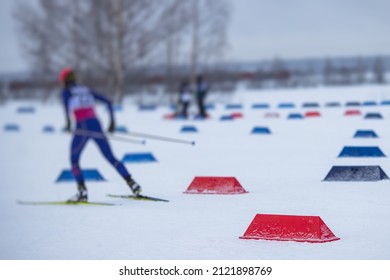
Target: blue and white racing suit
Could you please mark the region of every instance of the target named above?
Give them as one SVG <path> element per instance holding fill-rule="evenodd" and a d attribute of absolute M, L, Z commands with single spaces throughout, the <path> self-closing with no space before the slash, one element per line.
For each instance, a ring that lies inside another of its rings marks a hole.
<path fill-rule="evenodd" d="M 124 179 L 128 178 L 130 175 L 123 164 L 115 158 L 99 121 L 96 116 L 94 108 L 95 106 L 95 100 L 101 101 L 107 105 L 109 109 L 111 119 L 113 122 L 113 113 L 112 104 L 109 99 L 95 92 L 88 87 L 75 84 L 63 89 L 62 95 L 67 119 L 70 120 L 70 115 L 72 112 L 76 123 L 76 130 L 71 143 L 71 149 L 70 158 L 73 174 L 77 182 L 80 184 L 84 184 L 84 178 L 79 165 L 80 156 L 89 139 L 92 138 L 96 143 L 104 156 L 113 166 Z"/>

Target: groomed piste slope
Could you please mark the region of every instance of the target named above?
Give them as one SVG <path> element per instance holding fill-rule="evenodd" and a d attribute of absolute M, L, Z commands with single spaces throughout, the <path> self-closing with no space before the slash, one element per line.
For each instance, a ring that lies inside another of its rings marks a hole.
<path fill-rule="evenodd" d="M 90 201 L 119 204 L 114 206 L 50 205 L 41 206 L 19 205 L 16 201 L 64 201 L 75 193 L 76 187 L 72 179 L 58 180 L 62 172 L 70 169 L 69 150 L 71 136 L 63 132 L 64 119 L 63 108 L 55 102 L 10 101 L 0 105 L 0 259 L 133 259 L 142 260 L 165 259 L 256 259 L 297 260 L 358 259 L 367 260 L 390 259 L 390 182 L 387 177 L 390 173 L 390 86 L 364 86 L 354 87 L 259 91 L 239 90 L 226 102 L 220 103 L 212 93 L 208 98 L 210 119 L 204 120 L 163 118 L 172 111 L 162 106 L 141 108 L 128 98 L 116 113 L 116 123 L 122 132 L 134 132 L 185 140 L 196 145 L 176 143 L 142 137 L 132 138 L 146 141 L 145 145 L 112 140 L 111 145 L 117 158 L 124 161 L 125 165 L 144 189 L 143 194 L 166 199 L 170 202 L 141 201 L 110 197 L 106 194 L 129 194 L 128 188 L 121 178 L 102 156 L 93 142 L 89 143 L 81 158 L 81 165 L 84 170 L 93 170 L 91 181 L 87 182 Z M 107 127 L 108 117 L 105 107 L 97 107 L 102 124 Z M 338 167 L 331 180 L 325 180 L 333 167 Z M 366 154 L 373 150 L 382 152 L 379 157 Z M 338 157 L 344 147 L 348 148 L 347 156 Z M 375 147 L 363 150 L 364 156 L 355 156 L 362 150 L 358 147 Z M 369 113 L 382 118 L 364 118 Z"/>

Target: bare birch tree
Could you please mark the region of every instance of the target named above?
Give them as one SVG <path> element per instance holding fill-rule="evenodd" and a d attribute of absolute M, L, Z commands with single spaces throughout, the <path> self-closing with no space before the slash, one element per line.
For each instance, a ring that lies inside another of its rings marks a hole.
<path fill-rule="evenodd" d="M 230 15 L 230 2 L 227 0 L 215 0 L 211 1 L 203 0 L 191 0 L 189 3 L 190 15 L 189 20 L 191 24 L 191 42 L 190 46 L 191 66 L 191 80 L 194 81 L 197 72 L 201 71 L 200 67 L 200 63 L 206 64 L 212 58 L 220 58 L 227 46 L 227 26 Z"/>
<path fill-rule="evenodd" d="M 15 17 L 18 23 L 19 29 L 23 36 L 22 46 L 28 58 L 38 75 L 53 76 L 63 67 L 70 65 L 80 72 L 80 76 L 85 75 L 94 75 L 106 77 L 110 85 L 115 101 L 119 102 L 123 97 L 126 71 L 143 59 L 153 50 L 154 38 L 150 33 L 156 26 L 151 26 L 149 18 L 153 18 L 153 13 L 157 10 L 158 2 L 151 0 L 134 0 L 130 1 L 120 0 L 87 0 L 70 2 L 65 0 L 39 0 L 36 6 L 28 5 L 24 2 L 19 2 L 15 9 Z"/>
<path fill-rule="evenodd" d="M 78 70 L 80 78 L 93 78 L 109 85 L 110 93 L 113 97 L 115 102 L 120 102 L 123 98 L 127 81 L 128 73 L 137 67 L 148 64 L 157 51 L 165 48 L 167 83 L 171 83 L 174 68 L 178 60 L 178 53 L 185 53 L 188 46 L 191 54 L 192 78 L 196 73 L 200 63 L 206 63 L 210 57 L 221 54 L 226 44 L 226 36 L 227 20 L 229 16 L 228 0 L 168 0 L 164 1 L 154 0 L 81 0 L 77 1 L 59 0 L 37 0 L 36 5 L 25 2 L 19 2 L 15 7 L 15 16 L 22 38 L 21 44 L 32 67 L 39 76 L 54 78 L 62 67 L 71 66 Z"/>
<path fill-rule="evenodd" d="M 185 34 L 185 32 L 188 28 L 190 22 L 186 19 L 189 17 L 189 13 L 186 2 L 181 0 L 166 0 L 159 16 L 160 28 L 160 35 L 162 43 L 163 52 L 165 59 L 162 61 L 165 65 L 165 87 L 168 92 L 172 92 L 174 89 L 174 78 L 175 74 L 174 71 L 176 67 L 180 62 L 179 58 L 181 51 L 182 44 Z"/>

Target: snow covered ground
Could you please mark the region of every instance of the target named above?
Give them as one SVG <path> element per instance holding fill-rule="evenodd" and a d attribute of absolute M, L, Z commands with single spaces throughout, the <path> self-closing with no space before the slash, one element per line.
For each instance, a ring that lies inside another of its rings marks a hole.
<path fill-rule="evenodd" d="M 64 123 L 62 107 L 58 104 L 8 102 L 0 107 L 0 259 L 42 259 L 111 260 L 126 259 L 149 260 L 155 259 L 208 260 L 218 259 L 321 260 L 333 259 L 370 260 L 390 260 L 390 181 L 366 182 L 322 182 L 333 165 L 379 165 L 390 176 L 390 163 L 388 158 L 337 158 L 344 146 L 378 146 L 386 155 L 390 155 L 390 106 L 373 106 L 345 107 L 347 101 L 390 101 L 390 86 L 365 86 L 358 87 L 260 91 L 238 90 L 230 103 L 243 103 L 243 110 L 225 110 L 225 104 L 217 104 L 208 121 L 162 119 L 163 115 L 170 112 L 168 108 L 159 108 L 154 111 L 139 111 L 135 105 L 127 102 L 122 112 L 116 112 L 117 125 L 124 125 L 131 131 L 197 141 L 195 146 L 148 140 L 146 146 L 112 141 L 111 146 L 119 160 L 127 153 L 151 152 L 158 162 L 125 165 L 143 187 L 144 194 L 169 199 L 170 203 L 126 200 L 107 197 L 107 193 L 128 194 L 128 188 L 117 173 L 102 157 L 94 143 L 89 143 L 81 159 L 82 168 L 97 168 L 108 181 L 88 183 L 90 200 L 121 204 L 113 207 L 93 206 L 24 206 L 16 204 L 16 200 L 48 201 L 65 200 L 76 192 L 75 183 L 55 183 L 62 169 L 69 169 L 68 155 L 70 136 L 61 132 Z M 256 214 L 271 214 L 319 216 L 340 240 L 326 243 L 290 242 L 240 239 Z M 238 195 L 199 195 L 183 194 L 195 176 L 235 176 L 249 193 Z M 304 113 L 312 110 L 321 112 L 322 117 L 299 120 L 287 120 L 288 113 Z M 376 140 L 352 138 L 357 129 L 371 129 L 380 136 Z M 220 116 L 240 111 L 245 117 L 232 121 L 220 121 Z M 250 133 L 254 126 L 268 127 L 273 132 L 269 135 L 256 135 Z M 363 118 L 365 112 L 381 112 L 383 120 L 367 120 Z M 195 125 L 200 132 L 184 134 L 180 132 L 182 125 Z M 2 128 L 11 122 L 20 125 L 20 132 L 7 132 Z M 345 117 L 344 112 L 348 109 L 360 109 L 362 116 Z M 20 106 L 34 106 L 36 113 L 16 113 Z M 104 108 L 98 107 L 100 119 L 106 127 L 108 116 Z M 252 103 L 270 103 L 270 109 L 251 109 Z M 280 102 L 293 102 L 297 108 L 283 109 L 277 108 Z M 319 102 L 320 108 L 302 108 L 303 102 Z M 42 133 L 42 127 L 50 124 L 56 128 L 55 133 Z M 264 118 L 266 112 L 278 112 L 280 118 Z M 342 106 L 334 108 L 325 107 L 326 102 L 340 102 Z"/>

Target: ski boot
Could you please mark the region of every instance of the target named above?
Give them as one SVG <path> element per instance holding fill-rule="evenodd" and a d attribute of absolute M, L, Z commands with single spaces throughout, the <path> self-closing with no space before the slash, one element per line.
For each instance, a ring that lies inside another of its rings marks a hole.
<path fill-rule="evenodd" d="M 131 178 L 131 176 L 130 176 L 126 178 L 126 182 L 132 191 L 135 196 L 139 196 L 142 191 L 142 189 L 140 185 Z"/>
<path fill-rule="evenodd" d="M 68 203 L 74 203 L 83 202 L 87 202 L 88 200 L 88 192 L 84 183 L 80 183 L 78 186 L 78 193 L 77 193 L 72 197 L 67 200 Z"/>

